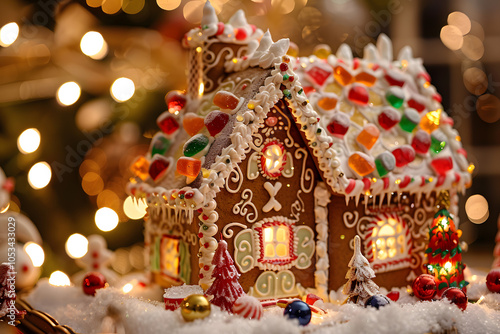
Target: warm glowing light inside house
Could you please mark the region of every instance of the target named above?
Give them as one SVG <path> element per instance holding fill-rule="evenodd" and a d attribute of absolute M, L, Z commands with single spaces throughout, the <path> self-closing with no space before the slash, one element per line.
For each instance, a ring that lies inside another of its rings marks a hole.
<path fill-rule="evenodd" d="M 128 78 L 123 77 L 116 79 L 113 83 L 111 87 L 111 95 L 115 101 L 120 102 L 124 102 L 130 99 L 134 95 L 135 91 L 135 85 L 133 81 Z"/>
<path fill-rule="evenodd" d="M 198 92 L 199 96 L 202 96 L 204 92 L 204 83 L 200 83 L 199 89 Z"/>
<path fill-rule="evenodd" d="M 18 138 L 17 143 L 18 148 L 21 153 L 26 154 L 34 152 L 37 150 L 40 144 L 41 138 L 39 131 L 35 128 L 25 129 Z"/>
<path fill-rule="evenodd" d="M 114 229 L 118 225 L 119 219 L 118 214 L 113 210 L 110 208 L 104 207 L 97 210 L 95 216 L 95 221 L 96 225 L 101 231 L 108 232 Z"/>
<path fill-rule="evenodd" d="M 381 220 L 377 222 L 377 226 L 372 229 L 372 236 L 376 239 L 372 245 L 373 252 L 378 260 L 384 260 L 388 258 L 392 258 L 405 253 L 405 238 L 402 226 L 398 221 L 392 218 L 388 218 L 387 221 Z"/>
<path fill-rule="evenodd" d="M 81 93 L 81 89 L 79 85 L 75 82 L 71 81 L 72 82 L 67 82 L 60 86 L 57 92 L 56 96 L 57 100 L 61 105 L 65 106 L 69 106 L 77 102 L 80 97 Z"/>
<path fill-rule="evenodd" d="M 128 196 L 125 200 L 123 205 L 123 209 L 126 216 L 129 218 L 134 220 L 141 219 L 145 216 L 147 207 L 147 204 L 141 199 L 137 200 L 130 196 Z"/>
<path fill-rule="evenodd" d="M 18 24 L 14 22 L 13 22 L 5 24 L 1 29 L 0 27 L 0 46 L 5 47 L 7 47 L 14 43 L 17 39 L 19 35 L 19 31 L 20 31 Z"/>
<path fill-rule="evenodd" d="M 166 236 L 161 240 L 161 263 L 162 271 L 168 275 L 177 278 L 180 272 L 180 256 L 179 247 L 180 249 L 179 239 L 174 238 Z"/>
<path fill-rule="evenodd" d="M 49 284 L 50 284 L 54 286 L 69 286 L 71 285 L 69 277 L 63 272 L 61 271 L 54 271 L 50 276 L 49 280 Z"/>
<path fill-rule="evenodd" d="M 276 144 L 273 144 L 266 148 L 265 153 L 264 151 L 265 163 L 266 169 L 268 173 L 279 173 L 283 163 L 283 154 L 282 150 L 280 146 Z"/>
<path fill-rule="evenodd" d="M 103 37 L 99 32 L 93 31 L 88 31 L 82 38 L 80 43 L 80 47 L 83 53 L 88 56 L 94 59 L 101 59 L 105 57 L 108 51 L 108 47 L 106 42 Z"/>
<path fill-rule="evenodd" d="M 31 187 L 35 189 L 41 189 L 47 186 L 51 179 L 52 173 L 51 169 L 49 164 L 45 162 L 39 162 L 32 166 L 28 173 L 28 181 Z"/>
<path fill-rule="evenodd" d="M 70 257 L 75 259 L 83 257 L 87 252 L 88 250 L 88 245 L 89 243 L 87 238 L 81 234 L 75 233 L 70 236 L 67 240 L 65 246 L 66 252 Z"/>
<path fill-rule="evenodd" d="M 288 228 L 285 226 L 271 226 L 263 229 L 264 237 L 264 256 L 267 258 L 274 258 L 276 257 L 281 258 L 289 256 L 288 235 Z"/>
<path fill-rule="evenodd" d="M 25 244 L 23 248 L 30 258 L 32 262 L 34 267 L 39 267 L 43 265 L 45 259 L 45 255 L 42 247 L 36 243 L 33 242 L 29 242 Z"/>
<path fill-rule="evenodd" d="M 131 290 L 132 292 L 133 286 L 131 283 L 128 283 L 124 285 L 122 289 L 123 292 L 125 293 L 129 293 Z"/>

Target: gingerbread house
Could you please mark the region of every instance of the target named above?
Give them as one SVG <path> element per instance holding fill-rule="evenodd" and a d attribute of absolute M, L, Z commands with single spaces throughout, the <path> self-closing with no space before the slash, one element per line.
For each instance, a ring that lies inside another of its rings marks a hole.
<path fill-rule="evenodd" d="M 135 198 L 147 200 L 148 212 L 145 223 L 145 241 L 152 279 L 165 286 L 186 283 L 207 287 L 211 284 L 212 260 L 219 239 L 224 238 L 241 274 L 240 282 L 246 292 L 261 299 L 299 295 L 308 290 L 324 296 L 342 286 L 356 235 L 363 240 L 363 251 L 377 274 L 376 283 L 387 288 L 405 286 L 421 273 L 428 228 L 434 214 L 436 192 L 449 191 L 456 214 L 457 193 L 464 190 L 471 180 L 469 163 L 452 120 L 443 110 L 441 100 L 420 60 L 413 58 L 410 47 L 402 49 L 397 60 L 393 60 L 391 41 L 383 34 L 375 45 L 366 45 L 363 58 L 354 58 L 348 45 L 342 45 L 336 55 L 318 52 L 319 57 L 296 58 L 286 38 L 273 43 L 270 35 L 247 23 L 243 12 L 238 11 L 226 24 L 219 22 L 214 10 L 207 1 L 201 26 L 188 32 L 183 42 L 189 51 L 189 79 L 187 92 L 170 92 L 166 97 L 168 108 L 157 120 L 161 130 L 153 137 L 149 153 L 135 161 L 132 168 L 136 176 L 127 189 Z"/>

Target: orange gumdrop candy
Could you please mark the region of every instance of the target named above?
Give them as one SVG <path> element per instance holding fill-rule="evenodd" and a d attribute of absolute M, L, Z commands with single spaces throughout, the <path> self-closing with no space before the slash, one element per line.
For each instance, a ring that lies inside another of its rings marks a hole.
<path fill-rule="evenodd" d="M 178 173 L 182 175 L 186 176 L 190 178 L 196 178 L 200 172 L 201 170 L 201 161 L 197 159 L 188 157 L 180 157 L 177 162 L 177 164 L 176 168 Z"/>
<path fill-rule="evenodd" d="M 370 150 L 376 142 L 378 140 L 380 133 L 379 129 L 374 125 L 372 124 L 367 124 L 359 134 L 356 139 L 359 144 L 363 146 L 367 149 Z"/>
<path fill-rule="evenodd" d="M 343 67 L 342 65 L 339 65 L 334 68 L 334 77 L 338 82 L 344 86 L 345 86 L 353 82 L 353 77 L 348 70 Z"/>
<path fill-rule="evenodd" d="M 367 155 L 360 152 L 358 152 L 351 155 L 348 160 L 348 164 L 351 169 L 359 175 L 363 177 L 373 172 L 376 168 L 375 164 L 371 158 Z"/>
<path fill-rule="evenodd" d="M 234 110 L 238 105 L 240 100 L 233 94 L 229 92 L 225 91 L 220 91 L 215 94 L 213 101 L 214 105 L 218 106 L 221 110 Z"/>
<path fill-rule="evenodd" d="M 205 126 L 203 118 L 198 116 L 193 113 L 188 113 L 184 115 L 183 120 L 183 126 L 186 132 L 191 136 L 193 136 L 200 132 L 203 128 Z"/>
<path fill-rule="evenodd" d="M 376 81 L 377 80 L 376 77 L 366 72 L 362 72 L 357 75 L 356 74 L 355 81 L 362 84 L 363 84 L 368 87 L 371 87 Z"/>
<path fill-rule="evenodd" d="M 318 107 L 319 107 L 324 110 L 330 110 L 334 109 L 337 104 L 338 99 L 331 97 L 324 97 L 318 101 Z"/>
<path fill-rule="evenodd" d="M 148 178 L 149 174 L 149 168 L 150 164 L 148 160 L 143 156 L 139 156 L 133 163 L 130 167 L 130 170 L 138 177 L 142 180 L 144 181 Z"/>

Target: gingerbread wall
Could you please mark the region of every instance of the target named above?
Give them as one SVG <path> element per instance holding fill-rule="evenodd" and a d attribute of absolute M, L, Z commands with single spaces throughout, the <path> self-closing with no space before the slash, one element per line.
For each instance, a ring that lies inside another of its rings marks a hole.
<path fill-rule="evenodd" d="M 329 290 L 337 290 L 346 282 L 345 275 L 348 269 L 348 264 L 353 252 L 350 244 L 357 233 L 364 240 L 369 233 L 367 227 L 370 221 L 378 214 L 394 214 L 400 217 L 408 227 L 411 238 L 411 263 L 405 268 L 377 273 L 374 280 L 378 285 L 389 289 L 393 287 L 401 287 L 409 285 L 413 279 L 422 272 L 422 265 L 425 260 L 424 252 L 426 247 L 426 237 L 435 212 L 435 193 L 427 197 L 423 195 L 419 202 L 415 195 L 402 194 L 398 200 L 397 196 L 391 196 L 391 203 L 387 205 L 387 196 L 384 200 L 380 210 L 376 199 L 375 206 L 371 198 L 366 206 L 362 198 L 357 206 L 352 198 L 346 207 L 344 196 L 334 195 L 329 206 L 330 231 L 329 236 L 329 258 L 330 262 L 329 285 Z M 362 251 L 365 257 L 368 252 L 363 241 L 362 243 Z"/>
<path fill-rule="evenodd" d="M 319 178 L 314 162 L 297 128 L 292 119 L 290 112 L 283 102 L 279 101 L 275 107 L 271 110 L 264 125 L 253 139 L 252 148 L 248 153 L 246 158 L 229 177 L 225 187 L 217 196 L 219 218 L 218 223 L 219 231 L 227 235 L 233 233 L 233 237 L 227 240 L 230 253 L 235 254 L 235 236 L 244 229 L 250 229 L 265 218 L 281 216 L 298 221 L 297 226 L 307 226 L 311 229 L 313 237 L 311 243 L 315 242 L 314 188 Z M 262 171 L 258 171 L 259 175 L 250 180 L 248 176 L 253 165 L 250 160 L 255 158 L 257 152 L 265 145 L 266 141 L 275 141 L 283 143 L 286 152 L 290 153 L 287 158 L 293 160 L 293 177 L 280 176 L 273 180 L 262 176 Z M 297 269 L 295 266 L 289 269 L 294 274 L 296 281 L 304 287 L 314 287 L 315 253 L 310 260 L 310 265 L 305 269 Z M 241 276 L 240 282 L 246 292 L 254 285 L 260 274 L 265 272 L 256 266 Z M 274 186 L 279 182 L 281 186 L 274 199 L 281 205 L 281 210 L 276 210 L 276 207 L 267 212 L 262 209 L 269 203 L 271 196 L 264 185 L 267 181 Z M 239 189 L 236 193 L 234 189 Z"/>

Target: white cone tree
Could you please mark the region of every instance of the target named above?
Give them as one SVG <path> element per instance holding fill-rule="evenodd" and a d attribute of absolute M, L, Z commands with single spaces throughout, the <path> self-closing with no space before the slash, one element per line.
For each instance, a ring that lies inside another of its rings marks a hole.
<path fill-rule="evenodd" d="M 360 237 L 356 235 L 354 239 L 354 253 L 348 265 L 349 269 L 345 277 L 348 280 L 343 287 L 343 293 L 348 296 L 345 302 L 355 303 L 363 305 L 368 298 L 378 293 L 380 288 L 371 280 L 376 276 L 367 259 L 361 254 L 361 244 Z"/>

